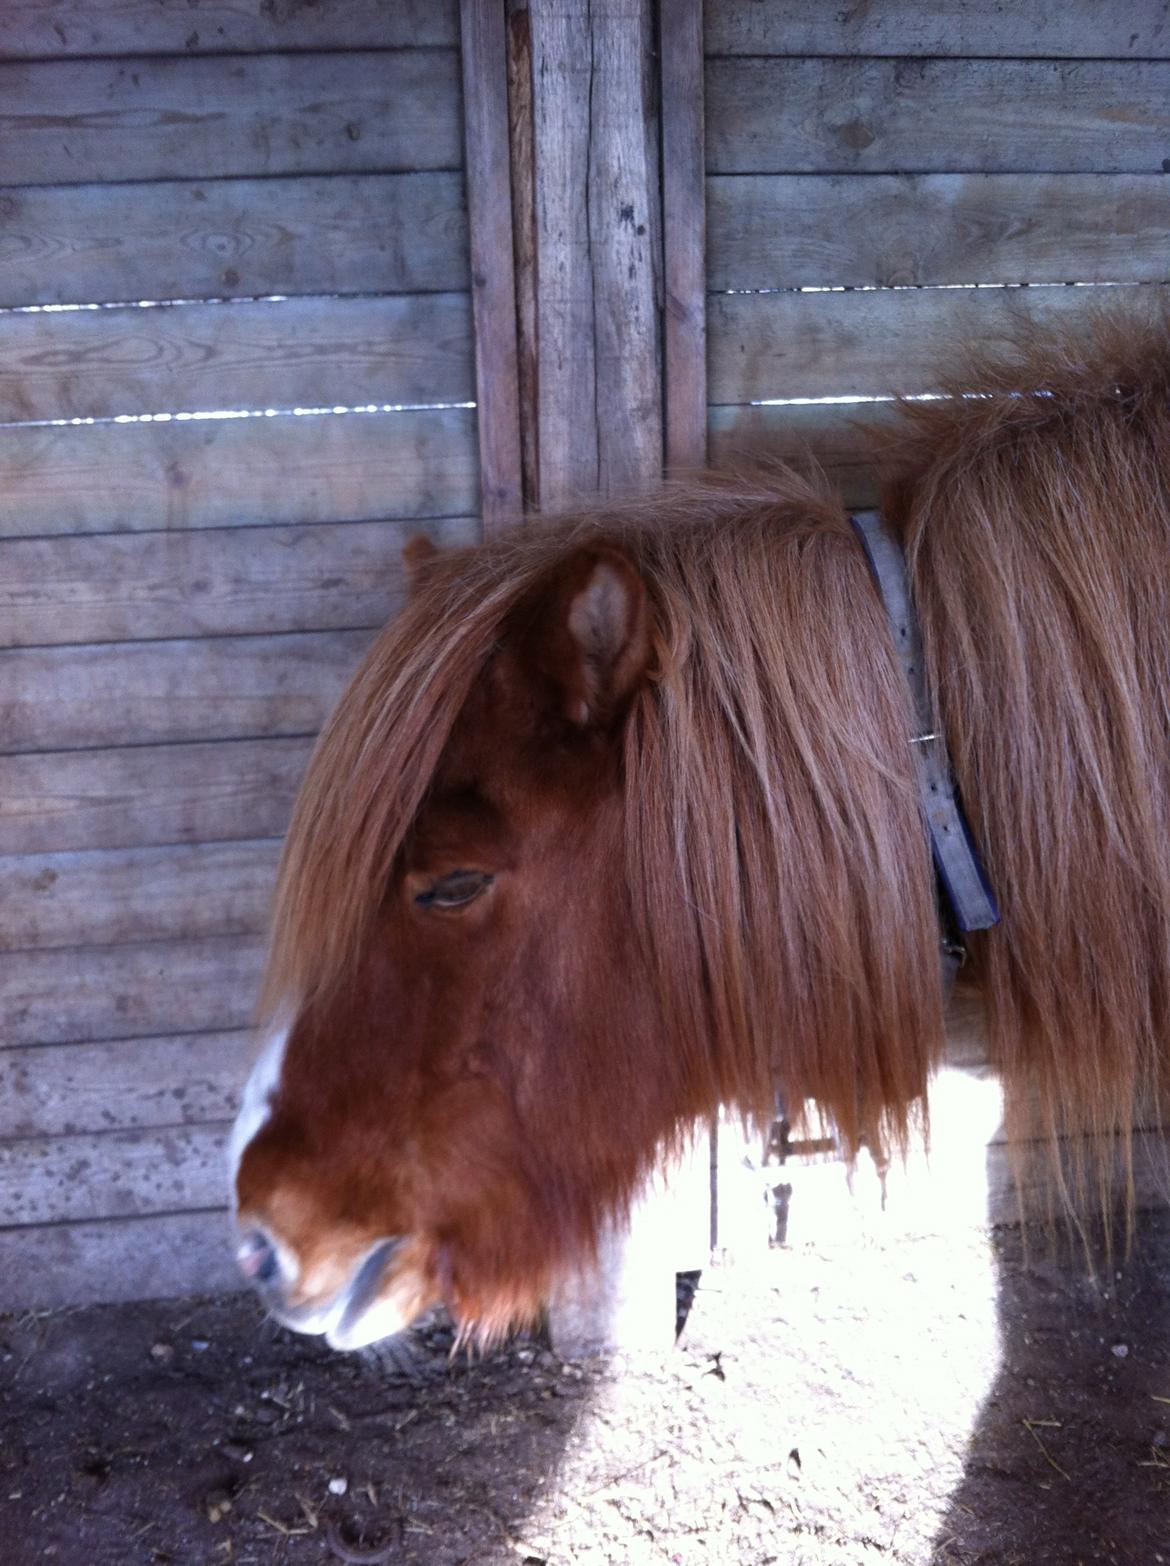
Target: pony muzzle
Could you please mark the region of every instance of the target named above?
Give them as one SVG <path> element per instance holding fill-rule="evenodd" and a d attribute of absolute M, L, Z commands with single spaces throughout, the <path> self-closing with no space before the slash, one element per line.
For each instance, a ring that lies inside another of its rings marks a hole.
<path fill-rule="evenodd" d="M 381 1241 L 369 1251 L 356 1270 L 339 1303 L 335 1314 L 323 1332 L 328 1343 L 337 1350 L 352 1350 L 396 1336 L 406 1330 L 422 1313 L 438 1302 L 440 1296 L 423 1261 L 428 1251 L 424 1243 L 398 1237 Z"/>
<path fill-rule="evenodd" d="M 403 1320 L 371 1333 L 372 1318 L 378 1315 L 383 1285 L 389 1282 L 391 1298 L 394 1292 L 392 1280 L 386 1278 L 391 1261 L 404 1244 L 400 1237 L 382 1241 L 375 1245 L 360 1264 L 342 1298 L 340 1313 L 326 1332 L 326 1338 L 332 1348 L 357 1347 L 401 1330 L 408 1322 Z"/>
<path fill-rule="evenodd" d="M 293 1331 L 322 1336 L 336 1349 L 354 1349 L 403 1331 L 423 1308 L 422 1289 L 412 1267 L 395 1268 L 395 1258 L 400 1258 L 406 1243 L 402 1237 L 390 1237 L 377 1241 L 360 1259 L 343 1288 L 324 1300 L 310 1299 L 296 1302 L 299 1267 L 283 1246 L 261 1228 L 247 1230 L 237 1250 L 237 1260 L 244 1275 L 256 1289 L 273 1319 Z"/>

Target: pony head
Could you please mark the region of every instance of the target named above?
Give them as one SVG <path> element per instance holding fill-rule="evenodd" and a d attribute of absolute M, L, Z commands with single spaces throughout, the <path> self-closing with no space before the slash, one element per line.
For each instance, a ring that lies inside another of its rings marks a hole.
<path fill-rule="evenodd" d="M 776 1092 L 822 1104 L 850 1143 L 902 1132 L 941 1028 L 932 890 L 906 742 L 906 701 L 864 561 L 838 508 L 788 474 L 761 490 L 705 488 L 450 556 L 413 555 L 414 594 L 363 665 L 320 740 L 299 800 L 282 867 L 267 993 L 270 1038 L 248 1088 L 233 1144 L 241 1264 L 281 1321 L 347 1348 L 397 1332 L 433 1303 L 445 1302 L 465 1336 L 487 1341 L 536 1316 L 552 1286 L 593 1258 L 602 1225 L 625 1208 L 659 1155 L 722 1102 L 767 1116 Z"/>

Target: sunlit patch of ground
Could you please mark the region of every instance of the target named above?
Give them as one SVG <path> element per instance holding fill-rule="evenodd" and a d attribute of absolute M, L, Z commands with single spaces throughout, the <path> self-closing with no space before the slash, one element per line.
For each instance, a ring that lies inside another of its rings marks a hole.
<path fill-rule="evenodd" d="M 689 1322 L 685 1346 L 652 1378 L 642 1363 L 605 1378 L 571 1436 L 562 1469 L 523 1533 L 530 1554 L 545 1560 L 657 1562 L 776 1561 L 852 1565 L 872 1559 L 928 1562 L 964 1465 L 973 1429 L 999 1366 L 995 1258 L 988 1240 L 972 1234 L 962 1243 L 920 1240 L 896 1248 L 870 1242 L 830 1251 L 809 1244 L 705 1275 Z"/>

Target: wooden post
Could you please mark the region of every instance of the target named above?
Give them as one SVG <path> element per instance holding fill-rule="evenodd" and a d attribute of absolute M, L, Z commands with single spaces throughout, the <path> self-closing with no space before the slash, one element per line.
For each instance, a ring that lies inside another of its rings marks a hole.
<path fill-rule="evenodd" d="M 662 80 L 662 170 L 665 298 L 664 333 L 665 459 L 669 469 L 699 468 L 705 464 L 707 449 L 706 317 L 706 224 L 702 0 L 660 0 L 660 49 Z"/>
<path fill-rule="evenodd" d="M 516 279 L 517 347 L 520 406 L 521 455 L 525 511 L 539 510 L 540 499 L 537 399 L 536 240 L 533 129 L 533 95 L 531 22 L 528 0 L 508 0 L 507 57 L 514 255 Z"/>
<path fill-rule="evenodd" d="M 658 119 L 652 0 L 529 0 L 528 13 L 531 47 L 535 332 L 538 503 L 549 511 L 595 494 L 608 495 L 649 487 L 662 471 L 661 239 Z"/>
<path fill-rule="evenodd" d="M 466 153 L 466 177 L 475 337 L 476 381 L 483 528 L 486 536 L 520 516 L 523 507 L 512 215 L 505 40 L 504 0 L 461 0 L 461 27 Z"/>

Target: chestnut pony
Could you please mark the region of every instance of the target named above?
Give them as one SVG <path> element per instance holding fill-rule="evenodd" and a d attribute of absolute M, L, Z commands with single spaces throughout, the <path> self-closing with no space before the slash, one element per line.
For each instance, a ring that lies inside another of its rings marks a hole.
<path fill-rule="evenodd" d="M 848 1148 L 903 1140 L 943 1041 L 935 884 L 915 784 L 908 699 L 863 552 L 838 502 L 823 484 L 780 469 L 748 481 L 708 481 L 443 556 L 415 547 L 412 597 L 366 658 L 320 739 L 296 808 L 281 872 L 266 998 L 268 1041 L 252 1074 L 234 1140 L 241 1263 L 282 1321 L 348 1347 L 398 1331 L 429 1304 L 445 1300 L 465 1335 L 487 1341 L 535 1315 L 553 1283 L 589 1260 L 603 1223 L 625 1207 L 661 1152 L 720 1104 L 766 1117 L 776 1096 L 818 1104 Z M 1032 341 L 997 364 L 968 365 L 952 395 L 905 406 L 885 510 L 908 555 L 934 700 L 969 817 L 1002 908 L 1002 923 L 970 944 L 1017 1136 L 1079 1137 L 1072 1181 L 1101 1196 L 1143 1099 L 1165 1100 L 1170 988 L 1170 341 L 1163 325 L 1104 321 L 1080 338 Z"/>

